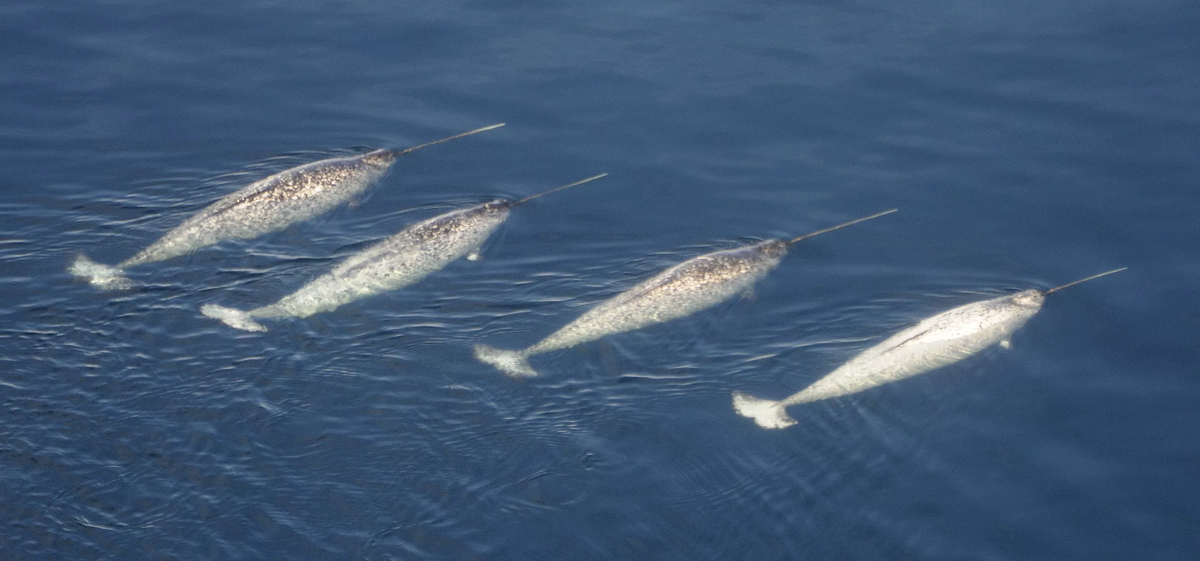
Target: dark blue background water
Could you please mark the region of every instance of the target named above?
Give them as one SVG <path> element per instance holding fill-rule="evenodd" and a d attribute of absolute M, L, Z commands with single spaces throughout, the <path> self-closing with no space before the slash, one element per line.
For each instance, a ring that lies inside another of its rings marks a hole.
<path fill-rule="evenodd" d="M 1200 549 L 1200 384 L 1197 373 L 1200 96 L 1200 9 L 1195 2 L 1090 1 L 1010 2 L 469 2 L 454 4 L 363 2 L 7 2 L 0 13 L 0 559 L 1195 559 Z M 74 281 L 64 270 L 77 251 L 111 264 L 128 257 L 205 205 L 258 177 L 303 162 L 371 147 L 403 147 L 501 120 L 508 127 L 406 156 L 367 199 L 286 231 L 131 270 L 137 290 L 107 294 Z M 418 285 L 304 320 L 272 321 L 266 334 L 236 332 L 197 313 L 204 302 L 250 307 L 276 300 L 354 251 L 419 219 L 497 195 L 524 196 L 602 171 L 610 178 L 521 207 L 493 239 L 482 262 L 459 261 Z M 535 359 L 544 377 L 516 382 L 473 360 L 470 345 L 528 346 L 597 302 L 684 258 L 749 239 L 796 235 L 893 206 L 901 213 L 802 243 L 748 300 Z M 785 431 L 762 431 L 729 407 L 733 389 L 783 398 L 899 328 L 959 304 L 1028 287 L 1045 288 L 1120 265 L 1130 271 L 1053 295 L 1007 351 L 993 348 L 949 368 L 858 395 L 791 409 L 801 424 Z"/>

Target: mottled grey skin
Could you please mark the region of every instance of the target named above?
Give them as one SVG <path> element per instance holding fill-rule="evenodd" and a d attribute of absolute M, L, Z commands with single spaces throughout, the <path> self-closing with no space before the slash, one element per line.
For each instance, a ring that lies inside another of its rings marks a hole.
<path fill-rule="evenodd" d="M 160 261 L 187 254 L 197 249 L 229 239 L 248 239 L 279 230 L 322 214 L 360 194 L 386 174 L 396 160 L 391 150 L 377 150 L 363 155 L 326 159 L 292 168 L 267 177 L 220 199 L 199 212 L 132 257 L 116 266 L 122 269 L 141 264 Z"/>
<path fill-rule="evenodd" d="M 116 266 L 102 265 L 80 254 L 68 270 L 101 289 L 126 289 L 133 286 L 122 270 L 137 265 L 167 260 L 225 240 L 253 238 L 311 218 L 326 212 L 366 190 L 373 183 L 384 176 L 396 160 L 395 151 L 377 150 L 363 155 L 326 159 L 285 170 L 258 181 L 220 199 L 189 218 L 146 248 Z"/>
<path fill-rule="evenodd" d="M 781 401 L 765 400 L 737 392 L 733 396 L 734 406 L 738 413 L 753 418 L 763 428 L 784 428 L 797 422 L 784 412 L 788 406 L 852 394 L 930 371 L 960 361 L 994 344 L 1008 345 L 1009 337 L 1040 310 L 1046 294 L 1037 290 L 1026 291 L 961 306 L 926 319 L 866 350 L 806 388 Z"/>
<path fill-rule="evenodd" d="M 570 347 L 604 337 L 687 316 L 715 305 L 752 288 L 753 284 L 778 265 L 787 252 L 788 242 L 780 240 L 770 240 L 744 247 L 705 254 L 676 265 L 589 310 L 578 318 L 534 345 L 519 351 L 502 350 L 484 345 L 476 345 L 475 354 L 477 358 L 494 366 L 510 376 L 534 376 L 538 374 L 528 365 L 527 358 L 534 355 Z"/>
<path fill-rule="evenodd" d="M 512 201 L 496 200 L 491 202 L 446 213 L 412 225 L 392 236 L 347 258 L 330 271 L 273 304 L 248 311 L 242 311 L 209 304 L 200 309 L 205 315 L 219 319 L 236 328 L 254 331 L 266 331 L 254 318 L 307 317 L 317 313 L 331 311 L 345 304 L 373 295 L 411 285 L 465 255 L 476 253 L 493 231 L 506 220 L 513 205 Z"/>

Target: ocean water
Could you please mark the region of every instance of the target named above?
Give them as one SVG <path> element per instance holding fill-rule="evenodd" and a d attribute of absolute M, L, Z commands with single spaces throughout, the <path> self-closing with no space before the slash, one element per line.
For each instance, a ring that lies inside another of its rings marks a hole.
<path fill-rule="evenodd" d="M 1200 6 L 1190 2 L 711 2 L 233 2 L 14 2 L 0 12 L 0 559 L 364 559 L 921 559 L 1195 559 L 1200 553 L 1200 258 L 1200 71 Z M 103 293 L 70 277 L 66 267 L 80 252 L 106 264 L 122 261 L 214 200 L 270 173 L 329 156 L 412 145 L 495 122 L 508 126 L 406 155 L 369 194 L 322 217 L 258 239 L 225 242 L 177 259 L 130 269 L 134 290 Z M 198 313 L 206 302 L 247 308 L 276 301 L 354 252 L 418 220 L 498 196 L 522 197 L 601 172 L 610 177 L 520 206 L 474 262 L 459 260 L 419 284 L 305 319 L 270 321 L 266 333 L 237 332 Z M 802 234 L 893 207 L 898 213 L 800 243 L 752 294 L 679 320 L 537 357 L 538 379 L 510 380 L 471 357 L 473 343 L 527 347 L 599 302 L 688 257 L 753 240 Z M 950 367 L 852 396 L 794 407 L 795 428 L 766 431 L 732 411 L 732 390 L 782 399 L 899 329 L 957 305 L 1030 287 L 1043 289 L 1123 265 L 1128 271 L 1054 294 L 1006 349 L 992 348 Z"/>

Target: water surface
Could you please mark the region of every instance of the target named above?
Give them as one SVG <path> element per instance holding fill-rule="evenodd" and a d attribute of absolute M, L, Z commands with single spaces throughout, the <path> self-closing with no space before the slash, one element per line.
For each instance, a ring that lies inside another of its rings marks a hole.
<path fill-rule="evenodd" d="M 1196 378 L 1199 112 L 1197 6 L 1184 2 L 857 3 L 475 2 L 431 6 L 366 0 L 352 3 L 9 3 L 0 9 L 0 518 L 0 558 L 13 559 L 1191 559 L 1200 548 L 1200 383 Z M 255 240 L 222 243 L 181 259 L 130 269 L 136 290 L 107 294 L 70 279 L 65 267 L 79 251 L 108 264 L 125 259 L 218 197 L 290 165 L 379 147 L 400 148 L 502 120 L 508 127 L 407 155 L 369 196 L 317 219 Z M 797 235 L 896 206 L 900 213 L 801 243 L 753 295 L 681 320 L 535 358 L 541 379 L 509 380 L 471 358 L 471 344 L 526 347 L 602 300 L 685 258 L 752 240 Z M 438 212 L 500 196 L 521 197 L 601 172 L 611 177 L 519 207 L 476 262 L 458 261 L 418 285 L 303 320 L 271 321 L 268 333 L 240 333 L 198 314 L 205 302 L 244 307 L 273 302 L 365 246 Z M 798 427 L 766 432 L 732 412 L 731 390 L 783 398 L 900 328 L 956 305 L 1030 287 L 1045 288 L 1122 265 L 1130 271 L 1056 294 L 1013 342 L 942 370 L 855 396 L 793 408 Z"/>

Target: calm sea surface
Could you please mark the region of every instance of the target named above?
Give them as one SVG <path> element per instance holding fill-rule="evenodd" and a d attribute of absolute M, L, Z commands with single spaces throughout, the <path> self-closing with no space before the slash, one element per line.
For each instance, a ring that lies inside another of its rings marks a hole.
<path fill-rule="evenodd" d="M 1200 4 L 1185 1 L 681 2 L 646 1 L 290 2 L 13 2 L 0 6 L 0 560 L 391 560 L 1196 559 L 1200 554 L 1200 34 Z M 406 155 L 368 195 L 319 218 L 257 239 L 222 243 L 182 258 L 129 269 L 135 290 L 102 293 L 65 271 L 78 252 L 108 264 L 127 258 L 209 203 L 259 178 L 301 163 L 381 147 L 401 148 L 495 122 L 509 126 Z M 354 252 L 421 219 L 498 196 L 522 197 L 604 171 L 611 177 L 519 207 L 485 247 L 483 261 L 457 261 L 419 284 L 309 318 L 269 321 L 266 333 L 238 332 L 198 313 L 206 302 L 246 308 L 274 302 Z M 686 258 L 753 240 L 801 234 L 895 206 L 899 213 L 803 242 L 747 297 L 674 321 L 534 358 L 541 378 L 511 380 L 471 357 L 475 342 L 511 348 L 529 346 L 595 304 Z M 1021 289 L 1050 287 L 1122 265 L 1130 271 L 1054 294 L 1005 350 L 995 347 L 950 367 L 852 396 L 794 407 L 795 428 L 766 431 L 732 411 L 732 390 L 782 399 L 904 326 L 955 306 Z"/>

